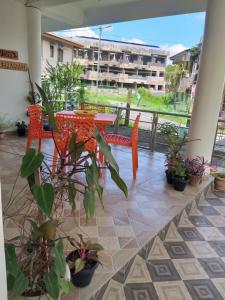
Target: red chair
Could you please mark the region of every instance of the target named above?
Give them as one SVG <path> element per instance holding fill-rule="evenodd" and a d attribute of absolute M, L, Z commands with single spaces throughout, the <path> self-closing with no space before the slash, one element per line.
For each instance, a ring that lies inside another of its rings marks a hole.
<path fill-rule="evenodd" d="M 73 133 L 77 133 L 76 134 L 77 139 L 76 142 L 88 141 L 86 140 L 90 139 L 85 145 L 84 151 L 96 152 L 96 140 L 91 138 L 96 135 L 96 129 L 93 117 L 82 116 L 74 115 L 69 115 L 57 114 L 56 117 L 57 129 L 58 127 L 59 131 L 54 133 L 55 147 L 53 157 L 52 173 L 54 174 L 55 172 L 58 156 L 60 154 L 62 158 L 65 158 L 68 151 L 68 145 Z"/>
<path fill-rule="evenodd" d="M 125 136 L 114 134 L 106 134 L 104 137 L 105 139 L 108 144 L 113 144 L 128 147 L 132 148 L 132 157 L 133 177 L 134 181 L 136 178 L 136 174 L 138 166 L 138 127 L 140 118 L 140 114 L 138 114 L 135 120 L 133 130 L 132 128 L 132 133 L 131 138 Z"/>
<path fill-rule="evenodd" d="M 42 108 L 39 104 L 28 105 L 28 112 L 30 120 L 29 123 L 28 138 L 27 136 L 26 152 L 30 147 L 33 139 L 34 140 L 38 140 L 38 150 L 40 153 L 41 147 L 41 143 L 43 138 L 52 138 L 52 133 L 49 131 L 45 131 L 43 128 L 43 121 Z"/>

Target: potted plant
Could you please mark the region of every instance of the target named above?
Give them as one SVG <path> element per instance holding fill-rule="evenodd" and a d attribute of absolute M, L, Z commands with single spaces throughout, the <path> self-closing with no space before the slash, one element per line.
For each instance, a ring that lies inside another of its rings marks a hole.
<path fill-rule="evenodd" d="M 188 177 L 190 185 L 195 186 L 199 185 L 202 181 L 202 177 L 205 171 L 205 167 L 206 163 L 203 157 L 198 156 L 192 159 L 187 158 L 185 161 L 185 163 L 187 170 Z"/>
<path fill-rule="evenodd" d="M 214 186 L 215 190 L 220 191 L 225 191 L 225 172 L 216 172 L 218 173 L 214 173 L 213 176 L 215 177 L 214 180 Z"/>
<path fill-rule="evenodd" d="M 5 134 L 5 130 L 11 126 L 11 124 L 8 119 L 7 120 L 6 114 L 4 114 L 0 113 L 0 140 L 4 138 Z"/>
<path fill-rule="evenodd" d="M 187 179 L 186 178 L 186 167 L 184 162 L 182 161 L 178 161 L 180 162 L 177 162 L 174 168 L 173 181 L 174 189 L 177 191 L 184 191 L 184 190 L 186 186 Z"/>
<path fill-rule="evenodd" d="M 13 299 L 20 296 L 29 297 L 33 297 L 40 296 L 45 294 L 51 297 L 51 299 L 58 300 L 62 293 L 68 293 L 70 289 L 70 274 L 67 267 L 63 251 L 63 243 L 61 238 L 56 238 L 56 231 L 57 221 L 53 220 L 49 220 L 39 225 L 35 221 L 30 219 L 31 227 L 31 231 L 29 235 L 16 236 L 12 241 L 7 242 L 5 245 L 8 291 L 8 293 Z"/>
<path fill-rule="evenodd" d="M 13 219 L 13 224 L 17 224 L 22 233 L 11 240 L 5 242 L 7 273 L 8 292 L 13 297 L 39 295 L 45 293 L 53 299 L 58 300 L 63 292 L 68 292 L 70 286 L 65 277 L 66 271 L 66 262 L 63 251 L 63 239 L 66 238 L 71 241 L 71 237 L 61 237 L 58 232 L 57 228 L 61 225 L 62 212 L 69 202 L 73 211 L 76 209 L 76 195 L 79 193 L 83 195 L 83 203 L 87 219 L 93 217 L 95 210 L 96 193 L 103 207 L 103 188 L 100 183 L 100 166 L 96 154 L 90 151 L 84 152 L 85 144 L 90 140 L 77 142 L 75 133 L 68 142 L 68 152 L 65 158 L 60 155 L 59 163 L 54 174 L 52 172 L 48 160 L 41 152 L 37 153 L 34 149 L 30 148 L 23 158 L 20 173 L 21 177 L 27 179 L 25 187 L 29 186 L 31 193 L 26 200 L 26 208 L 16 203 L 17 199 L 13 192 L 8 204 L 4 210 L 4 217 L 7 219 Z M 124 193 L 127 197 L 127 187 L 119 174 L 119 168 L 115 160 L 112 155 L 110 148 L 104 140 L 98 131 L 96 136 L 90 137 L 97 140 L 100 149 L 105 158 L 106 166 L 111 174 L 111 177 L 117 185 Z M 91 244 L 87 242 L 80 245 L 80 248 L 78 243 L 74 244 L 80 249 L 86 249 L 85 257 L 81 255 L 80 258 L 94 261 L 97 257 L 96 251 L 101 250 L 101 246 Z M 49 122 L 56 135 L 58 131 L 51 105 L 47 104 L 46 109 L 49 117 Z M 41 88 L 39 87 L 42 98 L 46 103 L 46 97 Z M 18 198 L 21 202 L 21 194 L 19 193 Z M 33 214 L 31 218 L 28 212 Z M 85 175 L 80 177 L 81 172 Z M 15 212 L 13 215 L 13 207 Z"/>
<path fill-rule="evenodd" d="M 24 122 L 26 121 L 17 121 L 16 124 L 15 124 L 17 128 L 17 132 L 18 136 L 22 136 L 21 137 L 26 135 L 27 127 L 26 123 Z"/>
<path fill-rule="evenodd" d="M 79 241 L 70 241 L 73 246 L 74 246 L 75 250 L 69 253 L 66 259 L 70 269 L 72 283 L 77 287 L 84 287 L 90 284 L 95 271 L 98 266 L 100 262 L 98 256 L 98 251 L 105 250 L 101 245 L 96 243 L 92 243 L 89 240 L 85 242 L 82 236 L 83 235 L 79 235 Z"/>
<path fill-rule="evenodd" d="M 177 162 L 181 160 L 181 149 L 184 143 L 184 139 L 180 140 L 178 134 L 176 134 L 172 133 L 165 138 L 168 146 L 168 152 L 166 155 L 166 164 L 165 164 L 167 168 L 165 172 L 166 173 L 167 183 L 169 184 L 173 184 L 173 174 L 174 168 Z"/>
<path fill-rule="evenodd" d="M 215 190 L 220 191 L 225 191 L 225 171 L 223 170 L 219 171 L 218 170 L 217 166 L 211 166 L 211 174 L 214 178 L 214 186 Z M 225 167 L 225 159 L 222 157 L 220 157 L 220 158 L 222 162 L 222 168 L 224 169 Z"/>

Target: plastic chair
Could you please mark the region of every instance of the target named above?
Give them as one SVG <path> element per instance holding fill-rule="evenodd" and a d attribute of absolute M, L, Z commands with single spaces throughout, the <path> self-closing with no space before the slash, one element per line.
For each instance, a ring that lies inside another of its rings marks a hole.
<path fill-rule="evenodd" d="M 141 114 L 138 114 L 135 120 L 133 130 L 132 128 L 132 133 L 131 138 L 125 136 L 114 134 L 106 134 L 104 137 L 106 141 L 109 144 L 113 144 L 128 147 L 132 148 L 132 157 L 133 177 L 134 181 L 136 178 L 136 174 L 138 166 L 138 128 L 140 117 Z"/>
<path fill-rule="evenodd" d="M 84 151 L 96 152 L 96 140 L 91 138 L 96 135 L 96 129 L 93 117 L 81 116 L 76 115 L 72 116 L 68 115 L 58 114 L 56 116 L 56 121 L 59 132 L 55 132 L 54 135 L 55 147 L 53 157 L 52 173 L 54 174 L 59 153 L 63 159 L 65 158 L 67 153 L 68 153 L 69 143 L 73 133 L 76 133 L 76 138 L 77 136 L 76 142 L 80 142 L 90 140 L 85 144 Z"/>
<path fill-rule="evenodd" d="M 28 112 L 30 120 L 29 123 L 28 135 L 27 138 L 26 151 L 30 148 L 32 141 L 33 140 L 37 139 L 38 141 L 38 150 L 40 153 L 41 147 L 41 143 L 43 138 L 52 138 L 52 133 L 43 129 L 43 121 L 42 108 L 39 104 L 28 105 Z"/>
<path fill-rule="evenodd" d="M 85 103 L 81 103 L 80 105 L 80 109 L 83 110 L 94 110 L 98 112 L 99 113 L 105 113 L 106 111 L 105 107 L 104 106 L 100 106 L 92 104 Z"/>

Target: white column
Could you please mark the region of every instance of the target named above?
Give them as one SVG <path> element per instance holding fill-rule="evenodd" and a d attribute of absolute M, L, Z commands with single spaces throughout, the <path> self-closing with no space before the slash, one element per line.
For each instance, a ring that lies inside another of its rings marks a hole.
<path fill-rule="evenodd" d="M 208 0 L 204 38 L 200 62 L 200 66 L 197 84 L 190 129 L 190 139 L 200 139 L 200 141 L 192 142 L 188 144 L 188 152 L 189 158 L 198 155 L 203 156 L 210 161 L 212 153 L 217 124 L 217 121 L 221 104 L 225 77 L 225 0 Z"/>
<path fill-rule="evenodd" d="M 4 245 L 4 241 L 3 222 L 3 217 L 2 219 L 3 214 L 2 210 L 1 191 L 1 180 L 0 182 L 0 285 L 1 295 L 1 299 L 8 299 L 7 294 L 7 288 L 6 269 L 5 254 Z"/>
<path fill-rule="evenodd" d="M 27 18 L 28 40 L 28 48 L 29 64 L 28 64 L 31 76 L 31 80 L 34 82 L 38 83 L 40 86 L 41 80 L 41 12 L 38 8 L 32 7 L 27 7 Z"/>

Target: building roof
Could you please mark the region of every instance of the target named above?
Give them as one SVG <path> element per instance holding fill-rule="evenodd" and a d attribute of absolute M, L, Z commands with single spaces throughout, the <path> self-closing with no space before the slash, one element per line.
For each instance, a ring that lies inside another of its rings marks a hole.
<path fill-rule="evenodd" d="M 131 45 L 139 47 L 158 48 L 159 49 L 160 47 L 155 45 L 143 44 L 131 42 L 123 41 L 114 40 L 106 39 L 101 39 L 101 41 L 106 42 L 113 43 L 117 43 L 122 44 Z M 78 36 L 78 38 L 93 40 L 99 40 L 99 39 L 94 37 Z"/>
<path fill-rule="evenodd" d="M 52 33 L 42 33 L 42 38 L 46 39 L 50 41 L 59 42 L 63 43 L 65 45 L 70 46 L 76 48 L 83 48 L 84 46 L 80 43 L 76 41 L 75 41 L 72 39 L 66 38 L 56 35 Z"/>

